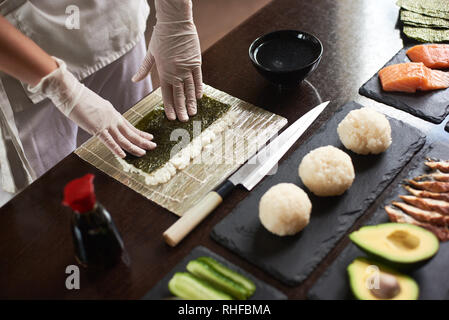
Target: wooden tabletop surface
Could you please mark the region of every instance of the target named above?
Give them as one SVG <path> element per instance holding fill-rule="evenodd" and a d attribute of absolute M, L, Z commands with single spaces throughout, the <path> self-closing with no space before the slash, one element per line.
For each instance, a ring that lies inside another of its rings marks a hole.
<path fill-rule="evenodd" d="M 176 216 L 155 204 L 71 154 L 0 209 L 0 298 L 77 299 L 139 299 L 196 246 L 203 245 L 284 292 L 292 299 L 304 298 L 307 290 L 347 242 L 344 238 L 307 280 L 298 287 L 287 287 L 260 270 L 214 242 L 209 235 L 213 227 L 230 212 L 249 193 L 242 189 L 234 190 L 222 205 L 176 248 L 167 247 L 162 238 L 162 233 L 177 220 Z M 204 82 L 239 98 L 286 117 L 291 123 L 321 101 L 332 100 L 330 107 L 295 145 L 289 153 L 305 139 L 343 103 L 352 100 L 373 106 L 409 122 L 426 131 L 441 131 L 441 138 L 449 140 L 449 134 L 443 133 L 442 126 L 435 126 L 359 96 L 357 89 L 403 46 L 397 26 L 398 9 L 391 0 L 318 0 L 314 1 L 274 0 L 206 51 L 203 57 Z M 108 209 L 122 235 L 131 260 L 130 268 L 119 266 L 94 277 L 81 271 L 81 290 L 66 290 L 65 283 L 67 266 L 75 263 L 72 241 L 69 226 L 71 211 L 61 205 L 63 187 L 70 180 L 90 172 L 94 174 L 98 200 Z M 253 40 L 261 35 L 279 29 L 298 29 L 315 34 L 324 44 L 324 53 L 320 67 L 299 87 L 294 91 L 280 92 L 257 74 L 248 57 L 248 47 Z"/>

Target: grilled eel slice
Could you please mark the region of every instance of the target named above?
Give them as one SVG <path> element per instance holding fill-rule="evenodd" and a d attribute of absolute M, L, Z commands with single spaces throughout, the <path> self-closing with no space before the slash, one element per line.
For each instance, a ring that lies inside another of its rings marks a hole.
<path fill-rule="evenodd" d="M 428 174 L 422 175 L 415 178 L 412 180 L 419 181 L 434 181 L 449 182 L 449 173 L 443 173 L 438 171 Z"/>
<path fill-rule="evenodd" d="M 440 241 L 449 241 L 449 231 L 448 227 L 438 226 L 425 222 L 419 221 L 408 215 L 402 211 L 394 208 L 390 206 L 386 206 L 385 209 L 390 219 L 390 221 L 400 223 L 407 223 L 422 227 L 428 230 L 436 235 Z"/>
<path fill-rule="evenodd" d="M 449 202 L 449 192 L 447 193 L 437 193 L 424 190 L 418 190 L 411 187 L 407 185 L 404 185 L 404 188 L 411 194 L 417 197 L 424 198 L 428 198 L 432 199 L 445 201 Z"/>
<path fill-rule="evenodd" d="M 440 193 L 445 192 L 449 192 L 449 182 L 433 181 L 424 181 L 406 180 L 409 184 L 416 188 L 432 192 Z"/>
<path fill-rule="evenodd" d="M 423 198 L 407 195 L 402 195 L 398 196 L 404 201 L 409 204 L 418 208 L 429 211 L 434 211 L 444 215 L 449 215 L 449 202 L 438 200 Z"/>
<path fill-rule="evenodd" d="M 433 211 L 424 210 L 410 205 L 405 203 L 399 202 L 393 202 L 392 204 L 396 207 L 400 208 L 402 210 L 406 213 L 419 221 L 431 223 L 440 226 L 445 226 L 449 225 L 449 216 L 445 216 L 437 212 Z"/>
<path fill-rule="evenodd" d="M 425 165 L 434 170 L 439 170 L 442 172 L 449 173 L 449 161 L 440 161 L 428 158 L 426 162 L 425 161 Z"/>

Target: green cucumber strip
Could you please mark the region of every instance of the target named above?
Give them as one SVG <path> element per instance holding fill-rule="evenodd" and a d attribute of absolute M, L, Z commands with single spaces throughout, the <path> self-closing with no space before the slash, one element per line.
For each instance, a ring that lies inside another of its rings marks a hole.
<path fill-rule="evenodd" d="M 182 299 L 191 300 L 234 300 L 231 296 L 214 288 L 204 281 L 195 277 L 195 276 L 186 272 L 177 272 L 168 283 L 168 287 L 171 293 L 176 296 Z"/>
<path fill-rule="evenodd" d="M 219 273 L 214 269 L 207 264 L 197 260 L 191 260 L 186 267 L 189 272 L 198 277 L 207 281 L 212 285 L 238 299 L 243 300 L 247 299 L 247 292 L 244 287 L 230 279 Z"/>
<path fill-rule="evenodd" d="M 195 260 L 197 260 L 207 264 L 214 269 L 214 270 L 244 287 L 247 292 L 247 296 L 249 297 L 253 295 L 256 289 L 254 282 L 242 275 L 232 270 L 210 257 L 200 257 Z"/>

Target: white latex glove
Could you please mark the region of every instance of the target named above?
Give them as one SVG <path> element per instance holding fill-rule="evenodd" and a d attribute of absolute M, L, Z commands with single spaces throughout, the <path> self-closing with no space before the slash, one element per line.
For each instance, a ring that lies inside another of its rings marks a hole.
<path fill-rule="evenodd" d="M 169 120 L 175 120 L 177 116 L 180 121 L 186 121 L 197 112 L 197 102 L 202 96 L 201 50 L 197 31 L 193 21 L 191 0 L 155 0 L 157 22 L 154 28 L 148 52 L 139 70 L 132 79 L 135 82 L 142 80 L 148 75 L 152 67 L 156 64 L 159 76 L 166 115 Z"/>
<path fill-rule="evenodd" d="M 86 87 L 75 78 L 73 74 L 68 71 L 65 63 L 61 60 L 54 57 L 60 67 L 43 78 L 35 87 L 27 88 L 34 93 L 38 92 L 49 98 L 62 113 L 73 121 L 90 134 L 98 136 L 103 143 L 113 152 L 118 156 L 124 158 L 126 155 L 123 149 L 131 153 L 136 156 L 144 156 L 146 150 L 154 149 L 157 145 L 152 140 L 153 136 L 137 129 L 132 125 L 114 108 L 110 102 L 104 99 Z"/>

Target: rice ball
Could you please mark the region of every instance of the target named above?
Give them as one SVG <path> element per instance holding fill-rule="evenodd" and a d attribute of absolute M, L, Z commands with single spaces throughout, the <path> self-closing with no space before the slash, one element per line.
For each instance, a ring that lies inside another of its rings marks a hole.
<path fill-rule="evenodd" d="M 259 204 L 259 218 L 263 226 L 270 232 L 280 236 L 293 235 L 297 233 L 307 226 L 309 222 L 312 205 L 308 196 L 302 189 L 295 185 L 290 183 L 280 183 L 270 188 L 262 197 Z"/>
<path fill-rule="evenodd" d="M 354 180 L 355 176 L 354 168 L 350 156 L 338 148 L 331 146 L 325 146 L 313 150 L 306 155 L 302 160 L 299 167 L 299 175 L 305 186 L 317 196 L 335 196 L 343 194 L 346 190 L 350 188 Z"/>
<path fill-rule="evenodd" d="M 378 154 L 383 152 L 388 149 L 392 141 L 390 124 L 387 118 L 383 114 L 378 112 L 371 108 L 364 107 L 364 108 L 351 111 L 338 125 L 337 131 L 341 141 L 346 148 L 358 154 L 366 155 L 367 154 Z"/>

